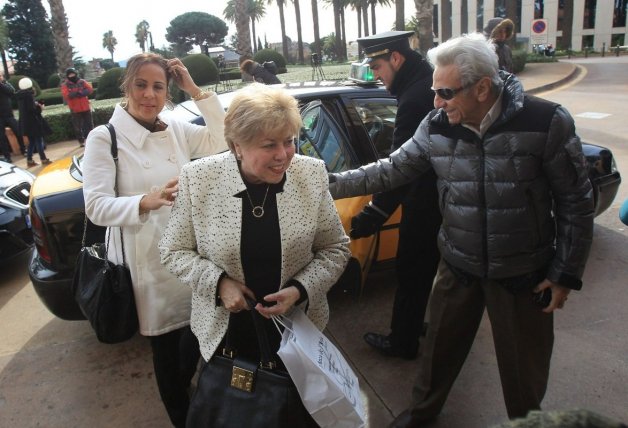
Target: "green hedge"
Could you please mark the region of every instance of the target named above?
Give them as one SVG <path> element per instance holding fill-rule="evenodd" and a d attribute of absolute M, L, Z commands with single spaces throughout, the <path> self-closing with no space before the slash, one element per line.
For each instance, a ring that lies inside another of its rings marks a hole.
<path fill-rule="evenodd" d="M 59 107 L 49 110 L 44 110 L 43 114 L 52 129 L 52 134 L 44 138 L 47 143 L 76 139 L 71 120 L 71 113 L 67 108 Z M 93 109 L 92 115 L 95 126 L 101 125 L 108 122 L 119 99 L 114 99 L 98 103 Z"/>
<path fill-rule="evenodd" d="M 515 74 L 520 72 L 524 70 L 527 59 L 527 52 L 524 50 L 512 50 L 513 67 L 513 71 Z"/>
<path fill-rule="evenodd" d="M 287 64 L 286 60 L 283 55 L 276 51 L 272 49 L 264 49 L 259 51 L 254 55 L 253 59 L 260 64 L 262 64 L 267 61 L 274 61 L 279 70 L 278 73 L 285 73 Z"/>

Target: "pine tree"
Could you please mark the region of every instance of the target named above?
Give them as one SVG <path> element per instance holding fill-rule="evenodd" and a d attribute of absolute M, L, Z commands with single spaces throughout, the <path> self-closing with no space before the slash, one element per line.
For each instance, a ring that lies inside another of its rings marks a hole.
<path fill-rule="evenodd" d="M 40 85 L 45 86 L 50 75 L 55 72 L 57 67 L 54 52 L 55 52 L 51 26 L 46 12 L 40 0 L 9 0 L 1 10 L 7 25 L 9 41 L 7 50 L 15 61 L 15 74 L 23 74 L 35 79 Z"/>

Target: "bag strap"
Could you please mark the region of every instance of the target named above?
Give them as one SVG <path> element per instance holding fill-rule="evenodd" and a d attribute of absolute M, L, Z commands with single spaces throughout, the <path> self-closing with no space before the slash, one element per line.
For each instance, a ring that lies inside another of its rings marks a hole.
<path fill-rule="evenodd" d="M 267 333 L 263 323 L 263 317 L 254 309 L 257 303 L 256 301 L 246 296 L 244 296 L 249 307 L 257 337 L 260 354 L 260 360 L 259 364 L 261 368 L 272 370 L 276 368 L 277 364 L 271 353 Z M 228 329 L 225 342 L 225 354 L 230 354 L 230 358 L 234 357 L 233 352 L 232 354 L 233 349 L 230 345 L 230 333 Z"/>
<path fill-rule="evenodd" d="M 111 154 L 114 161 L 116 173 L 115 177 L 114 186 L 114 192 L 116 197 L 118 197 L 118 182 L 117 178 L 118 160 L 118 151 L 116 134 L 114 126 L 110 123 L 104 124 L 108 130 L 110 134 L 111 140 Z M 88 219 L 86 214 L 84 214 L 84 224 L 82 242 L 82 247 L 85 247 L 88 224 Z M 123 264 L 126 265 L 126 260 L 124 246 L 124 241 L 122 229 L 120 226 L 119 230 L 121 239 L 122 251 Z M 109 234 L 106 245 L 104 260 L 106 264 L 107 259 L 109 244 L 110 234 Z"/>
<path fill-rule="evenodd" d="M 118 151 L 116 134 L 114 126 L 110 123 L 105 124 L 110 134 L 111 140 L 111 154 L 114 161 L 116 174 L 115 173 L 114 188 L 115 197 L 119 196 L 117 175 L 118 165 Z M 120 235 L 121 242 L 122 260 L 124 265 L 126 266 L 126 262 L 124 246 L 124 239 L 123 234 L 122 227 L 118 227 Z M 108 250 L 109 246 L 110 233 L 108 237 L 106 246 L 105 255 L 105 259 L 107 259 Z"/>

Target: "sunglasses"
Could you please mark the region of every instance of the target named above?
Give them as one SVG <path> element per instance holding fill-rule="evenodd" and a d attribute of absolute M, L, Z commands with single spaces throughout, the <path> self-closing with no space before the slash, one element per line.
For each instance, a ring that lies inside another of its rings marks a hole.
<path fill-rule="evenodd" d="M 467 86 L 462 86 L 458 88 L 453 89 L 451 88 L 431 88 L 438 96 L 444 100 L 450 100 L 452 99 L 461 91 L 468 88 L 468 87 L 472 85 L 465 85 Z"/>

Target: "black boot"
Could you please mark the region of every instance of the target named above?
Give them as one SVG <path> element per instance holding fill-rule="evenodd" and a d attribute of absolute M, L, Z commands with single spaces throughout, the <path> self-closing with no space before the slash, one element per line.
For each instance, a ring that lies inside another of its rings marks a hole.
<path fill-rule="evenodd" d="M 365 342 L 386 356 L 399 357 L 410 360 L 417 358 L 418 345 L 412 349 L 395 344 L 390 335 L 387 336 L 375 333 L 369 332 L 364 335 Z"/>

